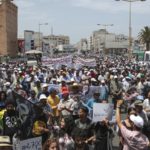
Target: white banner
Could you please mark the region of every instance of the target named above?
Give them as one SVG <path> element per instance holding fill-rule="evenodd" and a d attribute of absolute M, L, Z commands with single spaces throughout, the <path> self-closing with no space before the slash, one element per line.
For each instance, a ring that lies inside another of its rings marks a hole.
<path fill-rule="evenodd" d="M 13 150 L 42 150 L 42 137 L 37 137 L 35 138 L 29 139 L 21 141 L 18 143 L 14 143 L 13 146 Z"/>
<path fill-rule="evenodd" d="M 95 67 L 96 65 L 96 60 L 94 59 L 86 59 L 78 57 L 77 57 L 75 61 L 74 60 L 75 64 L 78 64 L 79 66 L 79 64 L 83 66 Z"/>
<path fill-rule="evenodd" d="M 110 122 L 112 120 L 113 114 L 114 105 L 109 103 L 94 103 L 93 106 L 93 122 L 98 122 L 104 120 L 106 117 Z"/>
<path fill-rule="evenodd" d="M 66 57 L 57 58 L 43 57 L 42 60 L 42 65 L 45 66 L 54 66 L 55 67 L 59 65 L 59 66 L 63 65 L 67 65 L 67 66 L 71 64 L 72 64 L 72 56 L 64 56 Z"/>

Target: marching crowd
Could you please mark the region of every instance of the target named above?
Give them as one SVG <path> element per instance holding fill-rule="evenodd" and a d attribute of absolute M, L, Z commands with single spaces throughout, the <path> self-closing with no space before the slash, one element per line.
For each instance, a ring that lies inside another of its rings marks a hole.
<path fill-rule="evenodd" d="M 149 145 L 150 137 L 150 70 L 148 70 L 145 64 L 139 64 L 122 58 L 110 59 L 108 58 L 101 61 L 95 67 L 83 66 L 79 68 L 67 67 L 67 65 L 62 65 L 59 70 L 52 67 L 38 66 L 28 66 L 24 63 L 8 64 L 10 63 L 0 64 L 0 144 L 0 148 L 10 150 L 16 141 L 19 140 L 29 139 L 35 137 L 42 137 L 42 144 L 43 150 L 113 150 L 112 140 L 117 133 L 119 137 L 119 150 L 145 150 L 150 149 Z M 93 103 L 113 103 L 115 116 L 111 121 L 106 117 L 98 122 L 93 122 Z M 126 118 L 121 119 L 122 113 L 126 113 Z M 19 98 L 22 103 L 19 103 Z"/>

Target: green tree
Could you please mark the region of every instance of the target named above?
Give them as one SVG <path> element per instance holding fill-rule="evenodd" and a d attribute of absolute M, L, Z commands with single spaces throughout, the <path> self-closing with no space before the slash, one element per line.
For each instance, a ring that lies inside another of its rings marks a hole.
<path fill-rule="evenodd" d="M 146 49 L 147 51 L 150 50 L 150 27 L 146 26 L 145 25 L 144 29 L 140 29 L 142 30 L 140 31 L 138 36 L 140 41 L 144 44 L 146 44 Z"/>

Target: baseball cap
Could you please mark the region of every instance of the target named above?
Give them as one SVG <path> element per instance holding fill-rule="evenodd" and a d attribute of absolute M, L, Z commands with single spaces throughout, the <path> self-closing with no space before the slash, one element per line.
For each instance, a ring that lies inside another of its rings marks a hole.
<path fill-rule="evenodd" d="M 131 114 L 130 119 L 134 124 L 135 126 L 139 128 L 143 128 L 144 124 L 143 118 L 139 116 L 132 115 Z"/>
<path fill-rule="evenodd" d="M 4 85 L 6 86 L 10 86 L 11 83 L 10 82 L 6 82 Z"/>
<path fill-rule="evenodd" d="M 119 78 L 115 75 L 114 78 L 115 79 Z"/>
<path fill-rule="evenodd" d="M 41 94 L 39 98 L 39 101 L 43 99 L 47 99 L 47 98 L 45 94 Z"/>
<path fill-rule="evenodd" d="M 101 80 L 101 83 L 105 83 L 105 80 Z"/>
<path fill-rule="evenodd" d="M 48 84 L 44 83 L 42 86 L 42 88 L 48 87 Z"/>

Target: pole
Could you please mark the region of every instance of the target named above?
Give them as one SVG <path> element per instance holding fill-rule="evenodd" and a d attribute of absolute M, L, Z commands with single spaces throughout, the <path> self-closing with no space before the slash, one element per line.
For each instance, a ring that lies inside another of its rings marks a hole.
<path fill-rule="evenodd" d="M 39 24 L 39 51 L 40 49 L 40 25 L 42 24 Z"/>
<path fill-rule="evenodd" d="M 106 33 L 107 35 L 106 31 L 107 33 L 106 28 L 107 25 L 103 26 L 105 27 L 104 30 L 105 28 L 104 40 L 104 51 L 103 55 L 106 54 Z"/>
<path fill-rule="evenodd" d="M 48 23 L 45 23 L 43 24 L 43 23 L 39 23 L 39 50 L 41 50 L 41 34 L 40 34 L 40 27 L 41 25 L 48 25 Z M 42 45 L 42 51 L 43 51 L 43 45 Z M 42 43 L 42 44 L 44 44 Z"/>
<path fill-rule="evenodd" d="M 129 2 L 129 43 L 128 54 L 128 58 L 131 59 L 132 57 L 132 14 L 131 16 L 132 12 L 132 2 L 136 2 L 139 1 L 143 2 L 147 0 L 122 0 L 122 1 Z M 116 1 L 120 1 L 121 0 L 114 0 Z"/>
<path fill-rule="evenodd" d="M 51 35 L 53 35 L 53 25 L 51 28 Z"/>
<path fill-rule="evenodd" d="M 131 16 L 131 12 L 132 14 L 131 10 L 131 6 L 132 2 L 130 0 L 129 2 L 129 59 L 131 59 L 132 55 L 132 25 L 131 18 L 132 20 Z"/>

